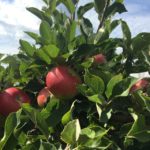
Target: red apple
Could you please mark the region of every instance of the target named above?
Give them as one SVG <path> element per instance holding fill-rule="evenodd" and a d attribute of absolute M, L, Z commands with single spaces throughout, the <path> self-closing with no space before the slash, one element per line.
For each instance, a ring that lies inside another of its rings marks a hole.
<path fill-rule="evenodd" d="M 46 84 L 48 88 L 55 97 L 62 98 L 62 99 L 73 98 L 77 93 L 77 85 L 81 83 L 81 81 L 79 77 L 73 70 L 66 66 L 58 66 L 54 68 L 49 72 L 48 73 L 46 77 Z"/>
<path fill-rule="evenodd" d="M 107 63 L 106 62 L 106 57 L 102 54 L 98 54 L 93 56 L 94 60 L 94 63 L 99 64 Z"/>
<path fill-rule="evenodd" d="M 37 100 L 38 105 L 42 107 L 43 105 L 44 107 L 44 105 L 47 101 L 48 97 L 52 94 L 51 93 L 48 89 L 49 88 L 45 87 L 38 93 Z"/>
<path fill-rule="evenodd" d="M 8 88 L 1 93 L 0 94 L 0 113 L 5 116 L 6 116 L 10 113 L 13 112 L 15 112 L 20 108 L 20 104 L 18 103 L 30 103 L 30 99 L 27 94 L 23 92 L 23 91 L 19 89 L 14 87 L 9 87 L 11 88 Z"/>
<path fill-rule="evenodd" d="M 149 84 L 149 82 L 147 80 L 143 79 L 142 79 L 138 81 L 131 87 L 130 92 L 130 93 L 140 89 L 142 89 L 148 86 Z"/>

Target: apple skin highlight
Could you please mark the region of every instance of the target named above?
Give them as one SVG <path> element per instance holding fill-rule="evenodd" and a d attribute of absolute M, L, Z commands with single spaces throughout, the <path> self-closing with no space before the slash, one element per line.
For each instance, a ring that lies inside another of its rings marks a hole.
<path fill-rule="evenodd" d="M 81 83 L 81 81 L 79 77 L 73 70 L 66 66 L 58 66 L 54 68 L 50 71 L 48 73 L 46 77 L 46 85 L 51 92 L 55 97 L 64 99 L 73 98 L 77 93 L 77 85 Z"/>

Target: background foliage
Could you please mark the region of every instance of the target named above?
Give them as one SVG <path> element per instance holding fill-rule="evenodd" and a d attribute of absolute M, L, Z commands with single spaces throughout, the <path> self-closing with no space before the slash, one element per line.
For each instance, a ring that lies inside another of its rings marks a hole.
<path fill-rule="evenodd" d="M 150 147 L 150 105 L 149 88 L 145 91 L 137 91 L 130 94 L 130 87 L 138 80 L 130 75 L 132 73 L 137 73 L 149 71 L 150 65 L 149 49 L 150 43 L 150 33 L 141 33 L 133 37 L 126 22 L 122 20 L 114 20 L 113 17 L 116 13 L 122 13 L 127 11 L 122 0 L 95 0 L 82 6 L 78 7 L 78 0 L 42 0 L 46 3 L 42 10 L 31 7 L 26 9 L 42 20 L 39 29 L 39 34 L 30 32 L 25 33 L 36 42 L 32 44 L 24 40 L 20 40 L 20 50 L 18 54 L 12 55 L 8 55 L 0 54 L 0 89 L 1 91 L 9 87 L 14 86 L 21 88 L 29 95 L 32 100 L 32 105 L 23 104 L 18 112 L 11 113 L 8 117 L 0 116 L 0 149 L 6 149 L 41 150 L 50 149 L 54 150 L 69 149 L 87 150 L 89 149 L 112 150 L 128 149 L 145 150 Z M 50 99 L 44 108 L 40 108 L 37 104 L 36 99 L 38 92 L 45 87 L 45 76 L 50 69 L 58 65 L 64 65 L 72 67 L 78 73 L 82 80 L 82 84 L 77 87 L 79 92 L 77 96 L 65 102 L 60 99 L 54 98 Z M 95 33 L 92 22 L 83 15 L 90 10 L 94 9 L 98 16 L 100 23 Z M 92 56 L 99 53 L 106 55 L 107 63 L 98 65 L 94 64 Z M 122 38 L 111 38 L 110 34 L 117 26 L 121 26 L 122 34 Z M 64 13 L 58 9 L 58 5 L 63 5 L 67 9 L 68 13 Z M 121 48 L 122 51 L 118 53 L 117 48 Z"/>

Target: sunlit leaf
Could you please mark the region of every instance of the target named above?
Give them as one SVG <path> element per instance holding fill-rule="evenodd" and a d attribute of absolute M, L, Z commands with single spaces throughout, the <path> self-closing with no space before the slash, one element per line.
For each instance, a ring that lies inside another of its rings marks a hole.
<path fill-rule="evenodd" d="M 70 144 L 75 144 L 79 137 L 81 130 L 80 123 L 79 125 L 79 120 L 77 119 L 75 120 L 74 120 L 68 123 L 65 127 L 61 134 L 61 138 L 65 143 Z"/>

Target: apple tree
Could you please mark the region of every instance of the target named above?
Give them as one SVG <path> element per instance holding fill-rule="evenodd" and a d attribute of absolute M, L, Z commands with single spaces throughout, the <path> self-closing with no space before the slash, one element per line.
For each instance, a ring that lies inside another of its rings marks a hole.
<path fill-rule="evenodd" d="M 84 5 L 80 6 L 78 0 L 43 0 L 43 6 L 41 10 L 31 7 L 26 9 L 41 20 L 38 33 L 26 31 L 24 32 L 35 42 L 33 43 L 20 38 L 20 45 L 18 54 L 10 55 L 0 54 L 0 149 L 5 150 L 17 149 L 30 150 L 90 150 L 127 150 L 143 150 L 150 148 L 150 82 L 149 78 L 139 79 L 131 76 L 132 73 L 137 73 L 149 71 L 150 67 L 150 55 L 149 51 L 150 43 L 150 33 L 144 32 L 132 37 L 128 24 L 123 19 L 115 19 L 115 14 L 127 12 L 123 0 L 92 0 Z M 8 88 L 14 88 L 19 89 L 28 95 L 30 102 L 24 103 L 19 95 L 12 91 L 8 92 Z M 86 17 L 86 13 L 92 11 L 98 16 L 99 24 L 96 29 L 94 23 L 90 19 Z M 112 37 L 111 34 L 119 26 L 121 29 L 122 37 Z M 16 104 L 20 106 L 16 110 L 12 109 Z M 12 110 L 7 114 L 3 113 L 3 110 Z"/>

